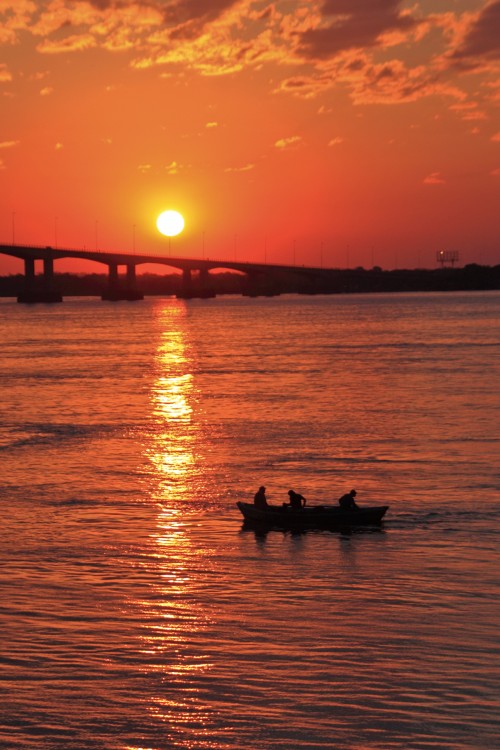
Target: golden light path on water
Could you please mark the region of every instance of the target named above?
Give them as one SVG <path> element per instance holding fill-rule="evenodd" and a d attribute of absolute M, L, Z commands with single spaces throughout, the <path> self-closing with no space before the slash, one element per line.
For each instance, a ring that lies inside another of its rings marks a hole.
<path fill-rule="evenodd" d="M 158 322 L 161 332 L 161 337 L 157 349 L 155 366 L 156 374 L 152 395 L 153 416 L 158 426 L 158 430 L 154 437 L 154 444 L 148 452 L 149 458 L 157 469 L 160 494 L 168 498 L 175 489 L 177 497 L 186 495 L 187 489 L 184 479 L 187 471 L 195 465 L 194 436 L 192 428 L 192 405 L 194 386 L 188 350 L 182 325 L 182 319 L 185 312 L 184 308 L 179 306 L 164 306 L 158 310 Z"/>
<path fill-rule="evenodd" d="M 193 372 L 193 361 L 185 326 L 186 309 L 183 303 L 170 304 L 158 306 L 156 319 L 159 337 L 155 360 L 155 376 L 151 394 L 151 405 L 155 428 L 145 452 L 154 470 L 151 479 L 150 498 L 158 504 L 157 529 L 153 536 L 153 549 L 149 551 L 148 562 L 152 576 L 152 591 L 147 601 L 139 603 L 144 615 L 143 653 L 148 657 L 148 673 L 155 672 L 160 676 L 159 684 L 162 690 L 148 698 L 147 709 L 154 721 L 164 725 L 165 737 L 171 747 L 184 747 L 188 736 L 189 747 L 212 748 L 208 734 L 209 719 L 213 711 L 202 707 L 192 679 L 208 671 L 211 665 L 202 650 L 198 655 L 193 649 L 192 642 L 206 627 L 209 621 L 206 609 L 197 601 L 195 576 L 199 570 L 207 568 L 204 549 L 194 545 L 186 519 L 193 483 L 197 486 L 196 477 L 200 473 L 200 432 L 193 417 L 197 397 Z M 130 746 L 129 750 L 150 750 L 145 749 Z"/>

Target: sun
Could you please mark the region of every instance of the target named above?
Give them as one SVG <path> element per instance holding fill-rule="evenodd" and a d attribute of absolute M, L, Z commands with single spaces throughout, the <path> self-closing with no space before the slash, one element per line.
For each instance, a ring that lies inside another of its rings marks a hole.
<path fill-rule="evenodd" d="M 178 235 L 184 229 L 185 223 L 183 216 L 178 211 L 172 210 L 168 210 L 161 213 L 157 218 L 156 225 L 159 232 L 166 236 L 171 237 Z"/>

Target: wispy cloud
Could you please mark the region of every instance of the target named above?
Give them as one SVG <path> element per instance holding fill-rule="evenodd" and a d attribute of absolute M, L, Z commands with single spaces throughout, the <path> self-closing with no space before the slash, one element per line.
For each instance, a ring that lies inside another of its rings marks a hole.
<path fill-rule="evenodd" d="M 138 171 L 144 174 L 150 173 L 161 174 L 176 175 L 182 170 L 188 168 L 189 165 L 184 165 L 174 160 L 169 163 L 164 165 L 147 163 L 142 163 L 137 166 Z"/>
<path fill-rule="evenodd" d="M 227 167 L 224 171 L 229 173 L 230 172 L 246 172 L 250 171 L 254 169 L 256 165 L 252 163 L 250 163 L 243 166 L 237 167 Z"/>
<path fill-rule="evenodd" d="M 45 54 L 59 54 L 63 53 L 87 50 L 97 46 L 96 38 L 90 34 L 84 34 L 80 35 L 73 35 L 60 39 L 47 39 L 40 43 L 37 47 L 38 52 Z"/>
<path fill-rule="evenodd" d="M 439 172 L 433 172 L 424 178 L 423 183 L 427 185 L 441 185 L 446 184 L 446 180 L 443 178 Z"/>
<path fill-rule="evenodd" d="M 277 140 L 274 145 L 277 149 L 284 150 L 295 148 L 302 142 L 302 136 L 295 136 L 285 137 Z"/>
<path fill-rule="evenodd" d="M 486 113 L 478 108 L 478 102 L 463 101 L 451 105 L 449 110 L 455 112 L 465 121 L 479 121 L 488 119 Z"/>

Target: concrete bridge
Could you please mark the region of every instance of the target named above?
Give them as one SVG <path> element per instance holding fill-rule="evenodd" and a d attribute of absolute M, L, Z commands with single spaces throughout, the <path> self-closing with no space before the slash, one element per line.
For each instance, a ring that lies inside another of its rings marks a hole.
<path fill-rule="evenodd" d="M 62 302 L 62 297 L 57 285 L 54 270 L 54 264 L 57 259 L 68 258 L 95 261 L 108 267 L 108 282 L 106 291 L 102 295 L 102 300 L 139 300 L 144 298 L 138 286 L 136 274 L 137 266 L 143 264 L 157 264 L 169 266 L 182 271 L 182 280 L 181 289 L 177 296 L 184 298 L 203 297 L 214 297 L 215 293 L 211 281 L 210 270 L 221 269 L 237 271 L 246 275 L 245 294 L 256 297 L 260 294 L 273 295 L 272 278 L 291 273 L 309 278 L 312 284 L 317 280 L 333 272 L 321 268 L 231 261 L 227 260 L 182 258 L 166 256 L 82 250 L 11 244 L 0 244 L 0 253 L 19 258 L 24 261 L 24 288 L 17 298 L 19 303 L 54 302 Z M 35 261 L 41 261 L 43 265 L 43 274 L 36 274 Z M 119 266 L 125 267 L 125 274 L 120 277 Z"/>

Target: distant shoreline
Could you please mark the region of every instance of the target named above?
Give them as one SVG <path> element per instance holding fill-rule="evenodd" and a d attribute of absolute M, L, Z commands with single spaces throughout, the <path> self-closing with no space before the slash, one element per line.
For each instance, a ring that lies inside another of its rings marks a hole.
<path fill-rule="evenodd" d="M 399 292 L 471 291 L 500 290 L 500 265 L 492 266 L 470 264 L 460 268 L 448 268 L 404 270 L 384 270 L 378 267 L 368 270 L 363 268 L 349 269 L 326 269 L 315 278 L 301 276 L 299 265 L 296 271 L 263 277 L 255 295 L 274 295 L 290 293 L 305 294 L 337 294 Z M 54 277 L 56 286 L 63 296 L 100 296 L 105 290 L 108 282 L 106 274 L 88 274 L 56 273 Z M 171 295 L 178 293 L 181 287 L 181 276 L 177 274 L 160 275 L 146 274 L 137 276 L 137 285 L 145 296 Z M 210 274 L 211 288 L 216 295 L 245 293 L 245 276 L 232 272 Z M 21 274 L 0 277 L 0 297 L 17 297 L 23 290 L 24 278 Z"/>

